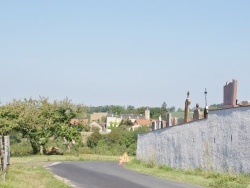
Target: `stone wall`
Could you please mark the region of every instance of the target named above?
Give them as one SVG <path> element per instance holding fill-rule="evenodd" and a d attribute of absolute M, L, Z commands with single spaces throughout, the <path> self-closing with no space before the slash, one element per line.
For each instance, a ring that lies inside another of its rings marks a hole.
<path fill-rule="evenodd" d="M 205 119 L 163 129 L 150 132 L 145 134 L 140 134 L 138 137 L 137 152 L 137 159 L 147 162 L 153 162 L 157 164 L 164 164 L 175 168 L 190 169 L 199 168 L 211 170 L 213 171 L 224 172 L 245 173 L 250 174 L 250 107 L 238 107 L 240 108 L 235 108 L 212 111 L 209 114 L 208 119 Z"/>

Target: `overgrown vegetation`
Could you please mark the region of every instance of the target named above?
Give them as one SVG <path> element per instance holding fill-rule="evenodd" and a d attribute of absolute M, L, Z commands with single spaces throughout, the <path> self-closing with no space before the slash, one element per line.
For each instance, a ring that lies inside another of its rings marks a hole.
<path fill-rule="evenodd" d="M 159 177 L 164 178 L 175 181 L 187 183 L 197 185 L 199 185 L 203 187 L 218 188 L 247 188 L 250 184 L 250 176 L 248 175 L 240 175 L 232 174 L 220 173 L 205 171 L 200 169 L 192 170 L 181 170 L 172 168 L 164 165 L 162 166 L 158 166 L 153 163 L 144 163 L 140 161 L 136 160 L 134 160 L 130 163 L 126 163 L 126 167 L 134 170 L 152 175 L 155 175 Z"/>
<path fill-rule="evenodd" d="M 41 97 L 37 100 L 33 99 L 15 100 L 5 105 L 0 105 L 0 135 L 11 135 L 11 155 L 17 155 L 38 154 L 38 153 L 42 154 L 47 152 L 47 148 L 51 146 L 58 147 L 64 150 L 64 152 L 68 150 L 72 147 L 73 151 L 72 153 L 90 153 L 95 154 L 118 155 L 126 152 L 130 155 L 135 155 L 136 149 L 137 135 L 138 133 L 148 131 L 147 127 L 140 128 L 134 132 L 127 130 L 134 124 L 129 120 L 125 120 L 121 122 L 118 128 L 114 127 L 111 133 L 102 136 L 97 130 L 89 137 L 85 146 L 82 142 L 81 131 L 89 131 L 91 127 L 80 125 L 71 125 L 70 120 L 76 117 L 80 114 L 82 115 L 86 112 L 86 108 L 80 105 L 73 105 L 70 100 L 66 99 L 61 101 L 57 101 L 49 102 L 48 98 Z M 133 110 L 132 106 L 129 110 Z"/>
<path fill-rule="evenodd" d="M 84 144 L 81 142 L 72 146 L 70 154 L 74 155 L 85 154 L 111 155 L 117 155 L 115 156 L 122 155 L 125 151 L 131 156 L 136 155 L 137 139 L 138 133 L 146 132 L 150 129 L 146 126 L 141 127 L 133 131 L 128 130 L 127 125 L 123 125 L 112 129 L 112 132 L 105 134 L 100 134 L 99 129 L 92 129 L 93 133 L 87 138 L 87 142 Z M 11 135 L 10 139 L 11 143 L 11 156 L 24 156 L 28 155 L 33 154 L 33 151 L 30 143 L 27 138 L 23 138 L 21 133 L 14 131 Z M 67 154 L 67 145 L 65 145 L 64 140 L 60 137 L 54 137 L 49 139 L 46 143 L 46 147 L 54 146 L 59 148 L 65 154 Z"/>
<path fill-rule="evenodd" d="M 130 131 L 128 130 L 126 125 L 123 125 L 112 129 L 111 133 L 103 135 L 102 135 L 97 131 L 96 131 L 88 138 L 87 142 L 87 146 L 91 149 L 91 153 L 97 154 L 112 155 L 121 155 L 125 152 L 126 152 L 130 155 L 135 155 L 136 153 L 137 139 L 138 133 L 146 132 L 148 131 L 148 127 L 144 126 L 139 128 L 134 131 Z"/>

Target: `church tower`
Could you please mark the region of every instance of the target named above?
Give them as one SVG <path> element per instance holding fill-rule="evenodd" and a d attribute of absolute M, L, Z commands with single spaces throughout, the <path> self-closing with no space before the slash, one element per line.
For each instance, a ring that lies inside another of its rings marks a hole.
<path fill-rule="evenodd" d="M 148 107 L 147 107 L 145 111 L 145 119 L 150 120 L 150 111 Z"/>

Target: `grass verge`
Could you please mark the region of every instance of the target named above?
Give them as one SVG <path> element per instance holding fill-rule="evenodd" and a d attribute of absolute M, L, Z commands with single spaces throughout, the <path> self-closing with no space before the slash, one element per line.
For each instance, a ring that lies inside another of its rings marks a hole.
<path fill-rule="evenodd" d="M 64 183 L 63 182 L 56 179 L 48 170 L 41 166 L 33 165 L 18 164 L 14 164 L 9 167 L 7 174 L 5 182 L 1 181 L 0 182 L 0 187 L 5 188 L 32 188 L 36 187 L 43 188 L 68 188 L 69 186 Z"/>
<path fill-rule="evenodd" d="M 165 166 L 157 166 L 152 164 L 148 164 L 141 162 L 137 160 L 133 160 L 132 162 L 128 163 L 125 164 L 125 167 L 144 173 L 157 176 L 163 178 L 170 180 L 196 185 L 204 187 L 217 188 L 250 188 L 250 176 L 246 175 L 239 175 L 231 174 L 219 173 L 204 171 L 199 169 L 193 170 L 179 170 Z"/>
<path fill-rule="evenodd" d="M 80 154 L 78 155 L 35 155 L 19 157 L 11 157 L 11 164 L 31 163 L 38 163 L 49 162 L 68 161 L 117 161 L 119 160 L 119 156 L 108 156 L 100 155 L 84 154 Z"/>
<path fill-rule="evenodd" d="M 49 156 L 43 155 L 38 155 L 19 157 L 11 157 L 11 164 L 8 169 L 6 177 L 6 181 L 4 182 L 0 179 L 0 188 L 32 188 L 36 187 L 41 188 L 66 188 L 71 187 L 66 184 L 67 183 L 57 179 L 50 171 L 43 167 L 46 163 L 50 162 L 63 161 L 96 161 L 94 160 L 103 161 L 118 161 L 119 157 L 115 156 L 110 156 L 92 155 L 84 154 L 79 156 L 67 155 L 53 155 Z"/>

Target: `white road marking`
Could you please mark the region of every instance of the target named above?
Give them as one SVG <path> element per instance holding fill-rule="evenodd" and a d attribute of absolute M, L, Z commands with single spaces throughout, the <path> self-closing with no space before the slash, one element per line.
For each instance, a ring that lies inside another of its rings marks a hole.
<path fill-rule="evenodd" d="M 54 166 L 60 164 L 62 162 L 55 162 L 51 164 L 44 166 L 47 167 Z"/>

